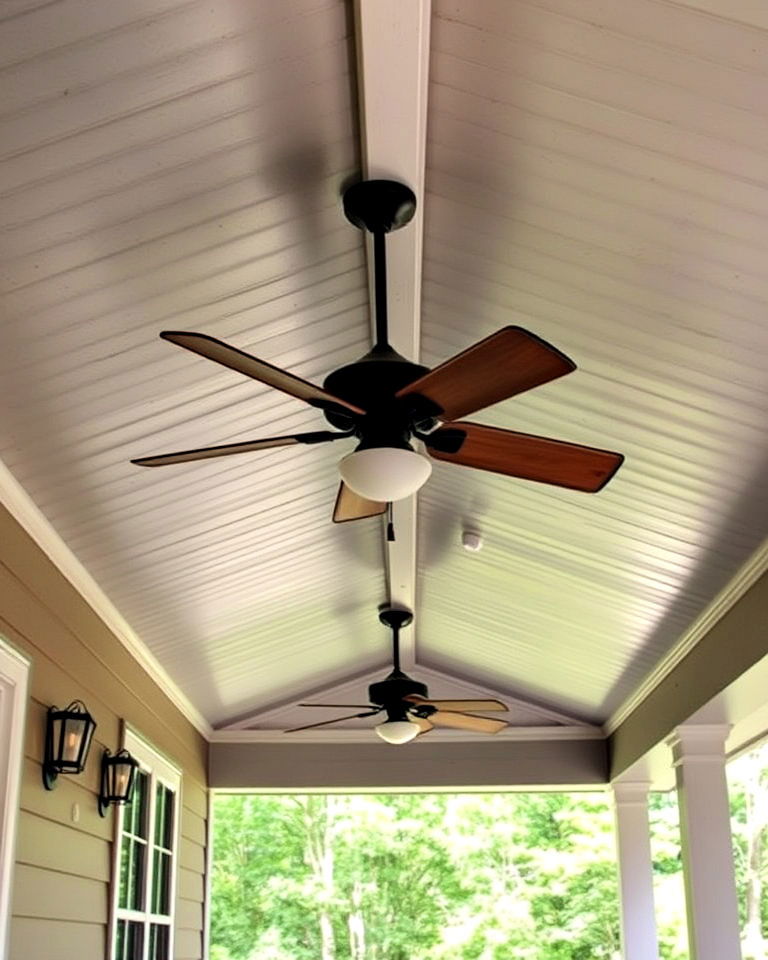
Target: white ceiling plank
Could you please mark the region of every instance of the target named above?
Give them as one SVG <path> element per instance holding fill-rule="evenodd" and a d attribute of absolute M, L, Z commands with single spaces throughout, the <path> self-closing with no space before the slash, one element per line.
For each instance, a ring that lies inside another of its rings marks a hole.
<path fill-rule="evenodd" d="M 383 4 L 380 0 L 356 0 L 355 11 L 363 163 L 365 179 L 385 178 L 398 180 L 412 188 L 417 198 L 417 211 L 411 225 L 387 237 L 387 271 L 389 338 L 393 347 L 407 358 L 418 362 L 420 339 L 421 285 L 424 193 L 431 0 L 392 0 Z M 416 496 L 393 504 L 394 542 L 385 541 L 389 601 L 394 605 L 416 611 Z M 415 663 L 415 625 L 401 631 L 401 657 L 406 671 Z M 368 249 L 369 285 L 372 294 L 372 254 Z"/>

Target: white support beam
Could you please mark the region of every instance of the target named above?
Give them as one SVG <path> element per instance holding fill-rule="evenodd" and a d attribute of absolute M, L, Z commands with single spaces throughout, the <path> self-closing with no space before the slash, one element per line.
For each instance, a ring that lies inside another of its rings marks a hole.
<path fill-rule="evenodd" d="M 424 192 L 431 0 L 355 0 L 358 76 L 364 178 L 397 179 L 410 187 L 417 197 L 417 212 L 411 224 L 387 237 L 389 338 L 393 347 L 408 359 L 417 361 L 420 347 L 420 327 Z M 416 555 L 416 496 L 394 503 L 393 516 L 396 541 L 385 545 L 389 599 L 395 605 L 415 611 Z M 401 661 L 405 670 L 412 668 L 415 658 L 415 634 L 413 625 L 401 631 Z M 368 245 L 369 285 L 372 292 L 372 251 Z"/>
<path fill-rule="evenodd" d="M 740 936 L 730 823 L 730 813 L 726 774 L 725 742 L 730 728 L 724 724 L 712 725 L 687 725 L 678 727 L 668 741 L 673 753 L 679 802 L 682 857 L 685 884 L 690 956 L 692 960 L 741 960 Z"/>
<path fill-rule="evenodd" d="M 658 960 L 658 944 L 653 891 L 653 871 L 648 810 L 649 782 L 616 782 L 611 785 L 613 792 L 620 894 L 622 947 L 623 960 Z"/>

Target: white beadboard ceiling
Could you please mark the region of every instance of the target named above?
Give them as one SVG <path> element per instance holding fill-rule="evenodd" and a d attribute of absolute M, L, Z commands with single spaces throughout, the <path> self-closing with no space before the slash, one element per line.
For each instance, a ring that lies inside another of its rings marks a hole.
<path fill-rule="evenodd" d="M 198 329 L 316 382 L 369 347 L 368 283 L 362 238 L 341 216 L 339 193 L 366 165 L 380 174 L 358 121 L 354 8 L 340 0 L 103 3 L 99 0 L 10 0 L 0 7 L 0 384 L 2 461 L 188 701 L 215 727 L 263 713 L 265 729 L 307 718 L 289 705 L 328 686 L 349 697 L 351 676 L 363 687 L 388 660 L 388 639 L 375 614 L 388 592 L 381 521 L 331 525 L 341 444 L 292 448 L 150 471 L 130 466 L 130 457 L 325 427 L 319 412 L 157 339 L 160 329 Z M 588 723 L 602 723 L 628 699 L 758 549 L 768 532 L 768 274 L 768 12 L 748 0 L 482 0 L 433 0 L 430 38 L 421 313 L 415 317 L 423 363 L 433 365 L 507 324 L 519 324 L 558 346 L 579 364 L 576 373 L 475 415 L 477 421 L 624 452 L 627 462 L 603 493 L 588 496 L 437 463 L 416 508 L 414 671 L 441 677 L 444 689 L 496 690 Z M 483 534 L 480 554 L 461 550 L 461 530 Z"/>

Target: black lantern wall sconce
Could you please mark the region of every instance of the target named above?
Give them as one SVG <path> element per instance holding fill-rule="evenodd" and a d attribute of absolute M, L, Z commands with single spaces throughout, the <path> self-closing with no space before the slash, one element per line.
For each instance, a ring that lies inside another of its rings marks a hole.
<path fill-rule="evenodd" d="M 54 706 L 49 708 L 47 715 L 44 755 L 42 774 L 45 788 L 51 791 L 59 774 L 80 774 L 84 769 L 96 724 L 83 703 L 76 699 L 63 711 Z"/>
<path fill-rule="evenodd" d="M 101 769 L 101 784 L 98 802 L 99 814 L 105 818 L 110 805 L 124 805 L 131 802 L 136 773 L 139 763 L 127 750 L 123 748 L 113 755 L 106 748 L 102 756 Z"/>

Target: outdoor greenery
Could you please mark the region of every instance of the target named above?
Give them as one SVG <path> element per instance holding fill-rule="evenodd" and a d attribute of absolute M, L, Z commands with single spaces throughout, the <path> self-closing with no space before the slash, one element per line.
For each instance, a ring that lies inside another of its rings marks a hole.
<path fill-rule="evenodd" d="M 431 960 L 620 960 L 618 901 L 612 814 L 606 794 L 320 795 L 298 796 L 234 795 L 216 797 L 211 960 L 409 960 L 414 956 Z M 768 929 L 768 899 L 763 890 L 763 853 L 768 811 L 767 754 L 732 771 L 735 860 L 740 891 L 745 960 L 767 960 L 764 936 Z M 660 953 L 662 960 L 687 960 L 687 949 L 675 795 L 653 794 L 651 803 Z"/>

